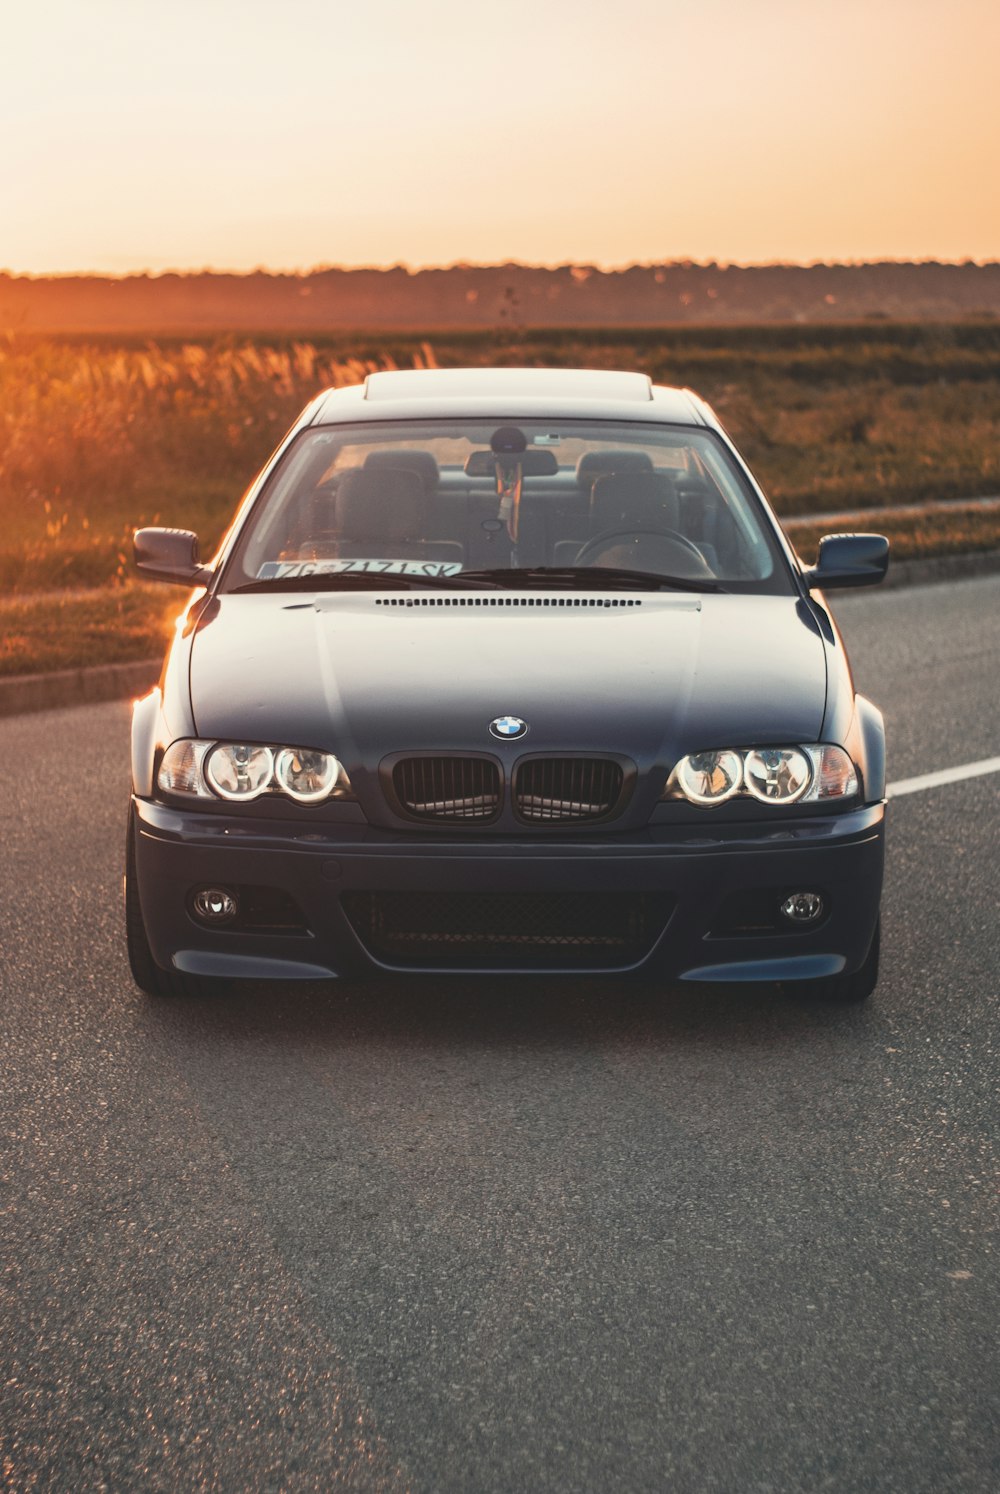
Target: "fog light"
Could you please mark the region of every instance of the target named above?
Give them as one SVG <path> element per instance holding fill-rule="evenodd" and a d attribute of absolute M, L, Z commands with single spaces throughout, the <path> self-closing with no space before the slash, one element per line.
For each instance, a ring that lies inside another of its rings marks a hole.
<path fill-rule="evenodd" d="M 192 909 L 194 914 L 200 921 L 217 925 L 231 921 L 239 910 L 236 898 L 227 889 L 216 887 L 209 887 L 197 890 L 192 897 Z"/>
<path fill-rule="evenodd" d="M 791 894 L 782 901 L 779 912 L 788 920 L 797 924 L 814 923 L 825 911 L 824 899 L 819 893 L 808 891 L 800 891 Z"/>

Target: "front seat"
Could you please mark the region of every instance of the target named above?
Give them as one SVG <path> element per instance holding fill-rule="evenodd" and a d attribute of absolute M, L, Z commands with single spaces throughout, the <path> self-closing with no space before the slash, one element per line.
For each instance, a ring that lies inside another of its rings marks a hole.
<path fill-rule="evenodd" d="M 464 550 L 460 543 L 430 539 L 427 533 L 430 508 L 422 475 L 411 468 L 380 466 L 346 472 L 337 490 L 336 507 L 337 550 L 339 558 L 392 560 L 397 559 L 464 561 Z"/>
<path fill-rule="evenodd" d="M 679 505 L 673 481 L 663 472 L 611 473 L 598 477 L 593 484 L 590 506 L 590 536 L 578 550 L 577 559 L 580 564 L 619 566 L 694 579 L 711 579 L 714 574 L 698 547 L 680 531 Z"/>
<path fill-rule="evenodd" d="M 438 490 L 440 473 L 437 461 L 431 452 L 420 449 L 396 448 L 378 448 L 368 453 L 364 463 L 364 471 L 407 470 L 415 472 L 420 476 L 425 494 L 432 498 Z"/>

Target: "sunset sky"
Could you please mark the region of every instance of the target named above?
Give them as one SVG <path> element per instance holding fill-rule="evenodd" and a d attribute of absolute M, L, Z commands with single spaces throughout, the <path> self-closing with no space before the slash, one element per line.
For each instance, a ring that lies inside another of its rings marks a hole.
<path fill-rule="evenodd" d="M 1000 258 L 1000 4 L 995 0 L 697 0 L 630 0 L 630 4 L 521 0 L 488 7 L 467 0 L 302 0 L 290 8 L 259 0 L 176 0 L 164 7 L 133 0 L 56 0 L 34 5 L 3 5 L 3 84 L 0 90 L 0 267 L 19 273 L 225 268 L 305 269 L 324 264 L 445 264 L 461 261 L 588 262 L 606 266 L 681 258 L 722 261 Z"/>

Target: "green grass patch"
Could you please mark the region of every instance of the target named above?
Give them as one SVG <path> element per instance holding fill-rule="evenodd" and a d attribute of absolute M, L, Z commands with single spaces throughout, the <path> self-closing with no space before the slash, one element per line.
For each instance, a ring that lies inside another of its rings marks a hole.
<path fill-rule="evenodd" d="M 136 583 L 119 588 L 55 598 L 50 595 L 0 600 L 0 677 L 155 658 L 165 653 L 175 619 L 184 606 L 187 594 L 178 588 L 166 588 Z"/>
<path fill-rule="evenodd" d="M 964 508 L 958 506 L 952 509 L 917 516 L 913 514 L 877 515 L 870 527 L 872 531 L 886 535 L 891 540 L 891 561 L 929 558 L 943 555 L 980 552 L 1000 549 L 1000 509 Z M 825 534 L 845 532 L 845 523 L 820 523 L 797 525 L 788 531 L 797 552 L 809 565 L 814 562 L 820 538 Z M 858 521 L 850 527 L 860 530 L 863 526 Z"/>

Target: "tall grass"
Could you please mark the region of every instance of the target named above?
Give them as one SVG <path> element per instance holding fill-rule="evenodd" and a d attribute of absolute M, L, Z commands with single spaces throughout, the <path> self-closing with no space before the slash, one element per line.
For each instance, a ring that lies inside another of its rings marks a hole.
<path fill-rule="evenodd" d="M 221 532 L 243 488 L 310 397 L 321 389 L 357 383 L 373 370 L 395 366 L 393 360 L 332 357 L 311 344 L 295 342 L 286 347 L 185 344 L 177 347 L 108 348 L 46 342 L 0 347 L 0 588 L 14 589 L 105 584 L 128 574 L 131 530 L 139 524 L 161 522 L 200 531 L 210 546 Z M 417 357 L 424 366 L 433 356 L 429 348 Z"/>

